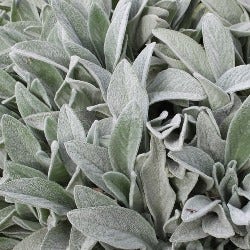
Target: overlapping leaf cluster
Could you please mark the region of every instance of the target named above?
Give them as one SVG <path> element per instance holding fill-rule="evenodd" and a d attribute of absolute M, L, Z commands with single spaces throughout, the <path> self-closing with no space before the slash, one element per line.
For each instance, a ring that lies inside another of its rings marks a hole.
<path fill-rule="evenodd" d="M 250 249 L 250 65 L 250 0 L 56 0 L 1 0 L 0 5 L 0 105 L 1 128 L 0 157 L 0 250 L 27 250 L 92 250 L 134 249 L 155 250 Z"/>

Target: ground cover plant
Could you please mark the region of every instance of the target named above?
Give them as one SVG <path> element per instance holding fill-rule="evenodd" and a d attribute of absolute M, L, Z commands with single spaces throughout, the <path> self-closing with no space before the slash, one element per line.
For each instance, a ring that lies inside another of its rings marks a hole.
<path fill-rule="evenodd" d="M 0 0 L 0 115 L 1 119 L 0 148 L 0 250 L 112 250 L 116 249 L 167 250 L 229 250 L 250 249 L 250 65 L 250 0 L 46 0 Z"/>

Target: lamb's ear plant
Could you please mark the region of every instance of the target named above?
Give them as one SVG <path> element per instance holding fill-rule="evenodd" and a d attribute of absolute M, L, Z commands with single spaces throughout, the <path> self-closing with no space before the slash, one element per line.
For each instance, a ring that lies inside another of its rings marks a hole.
<path fill-rule="evenodd" d="M 0 0 L 0 210 L 0 250 L 56 250 L 113 250 L 117 249 L 146 250 L 208 250 L 212 249 L 229 250 L 250 249 L 250 62 L 250 4 L 247 0 L 37 0 Z"/>

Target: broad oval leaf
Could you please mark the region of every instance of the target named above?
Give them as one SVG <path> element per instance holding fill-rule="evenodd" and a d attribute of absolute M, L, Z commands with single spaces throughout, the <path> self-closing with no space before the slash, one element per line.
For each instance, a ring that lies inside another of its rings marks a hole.
<path fill-rule="evenodd" d="M 97 207 L 102 206 L 117 205 L 116 201 L 103 194 L 102 193 L 88 187 L 77 185 L 74 189 L 74 197 L 76 204 L 77 208 Z"/>
<path fill-rule="evenodd" d="M 59 185 L 54 182 L 44 179 L 38 177 L 34 178 L 24 178 L 11 181 L 0 185 L 0 194 L 15 200 L 17 202 L 43 208 L 51 209 L 51 210 L 60 215 L 65 215 L 69 211 L 75 207 L 74 201 L 70 194 L 66 191 Z"/>
<path fill-rule="evenodd" d="M 23 118 L 30 115 L 43 112 L 50 112 L 50 111 L 49 107 L 42 102 L 35 96 L 27 90 L 23 84 L 19 83 L 17 83 L 15 89 L 15 95 L 18 108 L 18 109 L 20 113 Z"/>
<path fill-rule="evenodd" d="M 12 161 L 19 163 L 35 168 L 39 170 L 44 169 L 39 162 L 36 153 L 42 149 L 38 141 L 32 133 L 31 130 L 16 119 L 8 115 L 4 115 L 2 119 L 3 139 L 4 137 L 5 148 Z"/>
<path fill-rule="evenodd" d="M 206 95 L 199 82 L 192 76 L 186 72 L 182 70 L 171 68 L 160 72 L 156 77 L 153 82 L 149 85 L 147 90 L 149 94 L 150 104 L 161 101 L 170 100 L 187 100 L 198 101 L 206 99 Z"/>
<path fill-rule="evenodd" d="M 52 65 L 66 72 L 68 71 L 69 62 L 69 58 L 67 54 L 58 46 L 52 43 L 46 42 L 48 41 L 42 41 L 35 40 L 31 41 L 26 41 L 18 43 L 14 46 L 11 49 L 11 54 L 19 54 L 26 57 L 27 59 L 28 64 L 30 59 L 30 63 L 32 62 L 32 58 Z"/>
<path fill-rule="evenodd" d="M 117 248 L 128 249 L 136 249 L 145 247 L 149 250 L 155 249 L 157 242 L 156 236 L 154 231 L 150 224 L 139 214 L 132 210 L 116 206 L 106 206 L 102 207 L 98 207 L 86 208 L 74 210 L 68 213 L 68 217 L 73 226 L 84 234 L 88 236 L 92 237 L 99 241 L 106 243 L 112 246 Z"/>
<path fill-rule="evenodd" d="M 185 65 L 192 73 L 197 72 L 212 81 L 214 80 L 213 74 L 212 74 L 205 51 L 196 41 L 186 35 L 176 31 L 159 28 L 154 30 L 153 31 L 154 36 L 160 40 L 168 46 L 172 51 Z"/>
<path fill-rule="evenodd" d="M 228 93 L 232 93 L 243 90 L 250 89 L 250 65 L 241 65 L 231 69 L 226 72 L 217 80 L 216 85 L 218 86 L 226 92 Z"/>

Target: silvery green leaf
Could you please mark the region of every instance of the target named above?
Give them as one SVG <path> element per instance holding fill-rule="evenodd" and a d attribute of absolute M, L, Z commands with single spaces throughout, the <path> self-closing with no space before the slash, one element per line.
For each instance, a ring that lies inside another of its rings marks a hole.
<path fill-rule="evenodd" d="M 15 206 L 11 205 L 1 209 L 0 212 L 0 229 L 2 230 L 12 225 L 14 223 L 10 221 L 13 219 L 12 218 L 16 211 L 15 210 Z"/>
<path fill-rule="evenodd" d="M 159 43 L 161 44 L 157 44 L 154 51 L 157 56 L 166 62 L 169 66 L 169 67 L 183 70 L 188 72 L 188 70 L 186 66 L 180 61 L 166 45 Z"/>
<path fill-rule="evenodd" d="M 230 204 L 227 204 L 227 205 L 229 209 L 231 218 L 234 224 L 239 226 L 248 225 L 249 225 L 250 221 L 250 202 L 248 202 L 244 207 L 240 209 L 240 208 L 235 207 Z"/>
<path fill-rule="evenodd" d="M 218 86 L 202 76 L 198 73 L 193 73 L 194 77 L 199 81 L 203 88 L 208 98 L 209 103 L 211 108 L 214 110 L 221 108 L 226 105 L 230 102 L 230 99 L 226 92 L 225 92 L 219 87 Z"/>
<path fill-rule="evenodd" d="M 239 37 L 246 37 L 250 36 L 250 22 L 243 22 L 235 24 L 231 26 L 230 25 L 230 30 L 234 36 Z"/>
<path fill-rule="evenodd" d="M 83 234 L 73 227 L 71 229 L 69 244 L 69 249 L 72 250 L 81 250 L 82 245 L 86 239 L 86 238 Z"/>
<path fill-rule="evenodd" d="M 134 210 L 139 211 L 137 212 L 143 211 L 144 207 L 144 203 L 142 191 L 141 191 L 142 189 L 139 182 L 140 182 L 139 177 L 134 170 L 133 172 L 132 170 L 130 179 L 131 185 L 130 183 L 129 198 L 129 207 Z"/>
<path fill-rule="evenodd" d="M 134 100 L 140 108 L 143 116 L 144 120 L 147 120 L 148 112 L 148 98 L 146 90 L 140 83 L 135 72 L 132 67 L 127 60 L 123 59 L 116 67 L 111 79 L 107 93 L 107 101 L 110 110 L 114 117 L 117 118 L 125 107 L 130 101 Z"/>
<path fill-rule="evenodd" d="M 79 167 L 77 167 L 75 171 L 67 185 L 66 190 L 71 193 L 73 194 L 75 186 L 78 185 L 85 185 L 90 183 L 87 181 L 87 177 L 84 175 Z"/>
<path fill-rule="evenodd" d="M 239 168 L 249 159 L 250 155 L 250 150 L 248 144 L 248 143 L 250 139 L 250 120 L 249 116 L 250 104 L 250 97 L 248 97 L 243 103 L 242 105 L 235 115 L 230 125 L 228 132 L 226 141 L 225 158 L 225 162 L 227 163 L 231 160 L 236 160 L 237 162 L 238 168 Z"/>
<path fill-rule="evenodd" d="M 36 153 L 41 150 L 40 145 L 38 141 L 32 133 L 31 130 L 16 119 L 8 115 L 4 115 L 2 119 L 2 124 L 3 136 L 6 150 L 10 158 L 15 162 L 23 164 L 39 170 L 45 169 L 39 163 Z"/>
<path fill-rule="evenodd" d="M 80 45 L 84 45 L 87 49 L 92 50 L 92 45 L 89 36 L 88 32 L 87 21 L 80 11 L 71 4 L 66 1 L 63 0 L 59 1 L 54 0 L 50 2 L 52 2 L 52 6 L 55 12 L 57 19 L 57 20 L 61 26 L 67 34 L 72 40 Z"/>
<path fill-rule="evenodd" d="M 127 3 L 129 4 L 124 5 L 122 9 L 120 9 L 120 10 L 113 19 L 107 31 L 107 32 L 104 44 L 104 51 L 106 67 L 108 70 L 112 72 L 116 66 L 119 61 L 121 55 L 123 43 L 125 35 L 128 20 L 130 8 L 131 8 L 131 3 Z"/>
<path fill-rule="evenodd" d="M 24 229 L 28 229 L 27 230 L 35 232 L 36 231 L 40 229 L 41 229 L 41 225 L 37 222 L 27 220 L 19 218 L 20 217 L 14 216 L 13 215 L 12 220 L 16 225 L 17 225 Z"/>
<path fill-rule="evenodd" d="M 97 207 L 102 206 L 117 205 L 116 201 L 103 194 L 102 193 L 88 187 L 77 185 L 74 189 L 74 197 L 77 208 Z"/>
<path fill-rule="evenodd" d="M 35 59 L 29 60 L 28 59 L 27 55 L 25 55 L 18 53 L 12 52 L 10 55 L 11 58 L 18 67 L 18 69 L 19 69 L 25 72 L 29 72 L 29 76 L 30 76 L 34 79 L 39 79 L 39 80 L 44 86 L 48 92 L 49 95 L 53 94 L 54 95 L 62 83 L 63 79 L 61 75 L 57 69 L 53 66 L 45 62 L 40 61 Z M 17 73 L 20 74 L 19 70 Z M 49 92 L 51 91 L 52 93 Z"/>
<path fill-rule="evenodd" d="M 189 222 L 183 222 L 180 224 L 172 235 L 170 239 L 170 242 L 177 242 L 175 243 L 182 242 L 187 242 L 196 240 L 204 238 L 208 236 L 208 234 L 203 231 L 202 227 L 202 223 L 201 219 L 197 219 L 197 220 Z"/>
<path fill-rule="evenodd" d="M 197 72 L 212 81 L 214 78 L 210 68 L 206 54 L 204 49 L 195 41 L 191 38 L 179 32 L 173 30 L 161 29 L 153 30 L 154 37 L 155 36 L 169 47 L 169 48 L 185 65 L 192 73 Z"/>
<path fill-rule="evenodd" d="M 47 228 L 43 228 L 31 234 L 27 237 L 25 238 L 12 249 L 14 250 L 22 250 L 27 249 L 40 250 L 41 248 L 42 242 L 47 232 Z"/>
<path fill-rule="evenodd" d="M 44 133 L 47 141 L 50 146 L 51 144 L 54 140 L 57 140 L 57 122 L 56 118 L 49 116 L 47 116 L 44 121 Z"/>
<path fill-rule="evenodd" d="M 164 232 L 168 234 L 173 234 L 176 229 L 180 223 L 180 211 L 177 209 L 176 209 L 173 215 L 164 225 Z"/>
<path fill-rule="evenodd" d="M 37 129 L 38 130 L 44 131 L 45 129 L 45 124 L 46 118 L 50 117 L 52 119 L 57 119 L 59 114 L 59 111 L 51 111 L 53 112 L 48 112 L 36 113 L 29 115 L 23 118 L 23 121 L 28 125 L 33 128 Z"/>
<path fill-rule="evenodd" d="M 234 186 L 238 186 L 239 180 L 238 182 L 238 178 L 235 167 L 237 163 L 235 162 L 234 161 L 234 166 L 230 167 L 228 163 L 228 165 L 224 176 L 221 180 L 219 186 L 219 190 L 218 190 L 223 201 L 224 201 L 228 202 L 231 197 L 232 197 L 233 191 Z"/>
<path fill-rule="evenodd" d="M 65 168 L 65 167 L 60 157 L 59 150 L 59 145 L 57 141 L 53 141 L 51 144 L 51 153 L 50 164 L 48 172 L 48 179 L 52 181 L 54 181 L 62 185 L 65 185 L 65 183 L 68 183 L 69 179 L 69 175 Z"/>
<path fill-rule="evenodd" d="M 50 111 L 49 107 L 39 100 L 37 97 L 30 93 L 24 85 L 20 83 L 17 83 L 15 89 L 15 95 L 18 108 L 18 109 L 20 113 L 23 118 L 30 115 L 42 112 L 50 112 Z"/>
<path fill-rule="evenodd" d="M 196 127 L 197 141 L 197 146 L 212 157 L 215 161 L 218 161 L 223 162 L 225 149 L 225 142 L 221 137 L 219 129 L 213 117 L 206 112 L 204 111 L 199 114 L 199 115 L 197 119 Z"/>
<path fill-rule="evenodd" d="M 226 72 L 220 77 L 216 83 L 216 84 L 226 92 L 229 93 L 237 92 L 238 91 L 245 90 L 250 88 L 250 83 L 249 78 L 250 74 L 249 73 L 250 65 L 241 65 L 231 69 Z"/>
<path fill-rule="evenodd" d="M 235 67 L 235 51 L 233 41 L 230 32 L 226 29 L 218 18 L 213 14 L 209 13 L 202 17 L 202 29 L 203 39 L 204 45 L 209 63 L 210 66 L 215 78 L 216 79 L 220 78 L 221 75 L 231 68 Z"/>
<path fill-rule="evenodd" d="M 176 13 L 174 17 L 173 24 L 172 24 L 174 27 L 178 25 L 181 21 L 182 20 L 184 15 L 185 15 L 188 8 L 191 2 L 191 0 L 183 0 L 175 2 L 177 3 L 177 9 Z"/>
<path fill-rule="evenodd" d="M 203 195 L 195 195 L 186 202 L 183 208 L 181 217 L 184 222 L 190 222 L 194 221 L 203 217 L 211 211 L 213 211 L 216 206 L 222 201 L 218 200 L 211 201 L 213 200 L 211 200 L 207 197 Z"/>
<path fill-rule="evenodd" d="M 103 68 L 98 65 L 83 59 L 79 59 L 79 61 L 86 69 L 96 82 L 98 85 L 102 93 L 103 99 L 106 100 L 107 96 L 107 91 L 109 84 L 111 76 L 110 72 L 109 72 Z"/>
<path fill-rule="evenodd" d="M 143 129 L 143 122 L 142 118 L 141 113 L 137 104 L 132 100 L 123 110 L 118 119 L 112 132 L 108 149 L 111 163 L 114 170 L 123 173 L 128 177 L 130 177 L 131 172 L 134 168 L 135 161 L 139 148 L 141 141 Z"/>
<path fill-rule="evenodd" d="M 154 6 L 146 6 L 144 10 L 144 13 L 148 15 L 150 14 L 155 15 L 161 18 L 167 18 L 169 15 L 169 11 L 163 8 Z"/>
<path fill-rule="evenodd" d="M 48 92 L 41 82 L 37 79 L 34 79 L 31 83 L 29 90 L 31 93 L 35 95 L 39 98 L 51 109 L 52 109 L 52 104 L 51 106 L 52 101 L 47 92 Z"/>
<path fill-rule="evenodd" d="M 99 241 L 106 243 L 117 248 L 130 249 L 144 248 L 150 250 L 154 250 L 157 244 L 157 241 L 155 233 L 153 229 L 150 225 L 141 215 L 136 212 L 132 210 L 116 206 L 106 206 L 102 207 L 96 207 L 86 208 L 74 210 L 68 213 L 68 217 L 73 226 L 84 234 L 88 236 L 92 237 Z"/>
<path fill-rule="evenodd" d="M 80 140 L 83 142 L 87 141 L 86 140 L 86 136 L 84 128 L 81 122 L 74 111 L 68 106 L 64 105 L 61 109 L 59 114 L 58 121 L 57 137 L 59 145 L 59 151 L 62 159 L 65 164 L 66 169 L 72 174 L 73 173 L 75 168 L 73 163 L 71 159 L 69 157 L 66 152 L 65 146 L 64 144 L 69 141 L 74 140 Z"/>
<path fill-rule="evenodd" d="M 190 146 L 186 146 L 180 151 L 178 151 L 174 152 L 174 151 L 169 152 L 168 156 L 175 161 L 181 165 L 185 168 L 190 171 L 198 174 L 203 178 L 207 185 L 207 189 L 210 189 L 213 185 L 214 182 L 212 178 L 211 178 L 214 161 L 210 156 L 203 151 L 198 148 L 197 148 Z"/>
<path fill-rule="evenodd" d="M 146 87 L 146 83 L 148 76 L 149 70 L 150 68 L 153 51 L 154 51 L 155 43 L 153 43 L 146 45 L 146 46 L 142 51 L 137 57 L 133 63 L 133 68 L 137 75 L 139 81 L 142 86 Z"/>
<path fill-rule="evenodd" d="M 182 179 L 176 178 L 173 179 L 173 182 L 176 187 L 177 191 L 176 193 L 177 197 L 177 200 L 181 202 L 183 204 L 185 203 L 196 184 L 197 184 L 199 175 L 196 173 L 188 172 L 187 171 Z"/>
<path fill-rule="evenodd" d="M 29 178 L 38 177 L 46 179 L 47 177 L 45 174 L 40 171 L 33 168 L 10 161 L 7 161 L 5 164 L 5 172 L 10 179 L 11 180 L 23 178 Z"/>
<path fill-rule="evenodd" d="M 152 30 L 156 29 L 157 28 L 169 28 L 169 23 L 156 15 L 153 14 L 143 15 L 140 21 L 136 33 L 137 31 L 137 36 L 135 37 L 136 41 L 137 42 L 134 42 L 138 48 L 140 48 L 150 40 L 153 35 L 152 34 Z"/>
<path fill-rule="evenodd" d="M 14 46 L 11 49 L 11 51 L 10 56 L 14 56 L 17 54 L 26 57 L 26 63 L 32 63 L 32 60 L 35 59 L 52 65 L 60 69 L 65 72 L 67 72 L 68 71 L 69 59 L 68 55 L 58 46 L 54 44 L 45 41 L 41 41 L 35 40 L 33 41 L 26 41 L 18 43 Z"/>
<path fill-rule="evenodd" d="M 3 250 L 13 250 L 13 249 L 15 246 L 16 245 L 20 242 L 19 241 L 15 239 L 6 237 L 0 237 L 0 248 Z"/>
<path fill-rule="evenodd" d="M 114 126 L 114 121 L 112 117 L 108 117 L 110 118 L 105 118 L 101 120 L 97 121 L 97 120 L 94 122 L 89 130 L 87 138 L 87 142 L 93 144 L 108 148 L 109 140 L 109 139 Z"/>
<path fill-rule="evenodd" d="M 238 5 L 236 0 L 222 0 L 218 2 L 217 0 L 202 0 L 202 1 L 210 11 L 211 11 L 218 15 L 223 19 L 227 22 L 228 25 L 238 23 L 240 22 L 241 14 L 242 16 L 243 12 L 242 8 Z"/>
<path fill-rule="evenodd" d="M 236 1 L 242 5 L 242 6 L 246 8 L 246 10 L 250 11 L 250 5 L 248 1 L 249 0 L 238 0 Z"/>
<path fill-rule="evenodd" d="M 100 104 L 99 104 L 92 106 L 87 107 L 87 110 L 90 111 L 98 112 L 106 116 L 107 117 L 113 116 L 112 115 L 109 110 L 108 105 L 106 103 L 102 103 Z"/>
<path fill-rule="evenodd" d="M 111 171 L 113 172 L 108 172 L 103 175 L 103 179 L 105 184 L 112 194 L 127 207 L 129 207 L 129 199 L 130 185 L 130 181 L 124 174 L 117 172 L 115 172 Z"/>
<path fill-rule="evenodd" d="M 104 51 L 104 45 L 106 34 L 110 24 L 107 14 L 104 11 L 98 4 L 94 3 L 95 4 L 92 4 L 89 12 L 88 21 L 88 29 L 91 41 L 97 53 L 102 61 L 104 62 L 105 58 Z"/>
<path fill-rule="evenodd" d="M 12 7 L 11 10 L 11 20 L 12 22 L 23 21 L 40 21 L 39 14 L 37 9 L 34 3 L 30 1 L 26 0 L 21 0 L 23 1 L 13 1 Z"/>
<path fill-rule="evenodd" d="M 158 74 L 153 82 L 149 85 L 147 89 L 149 94 L 150 104 L 161 101 L 170 100 L 188 100 L 199 101 L 205 99 L 206 95 L 199 82 L 192 76 L 186 72 L 182 70 L 170 68 L 169 69 L 162 71 Z"/>
<path fill-rule="evenodd" d="M 14 226 L 7 228 L 1 231 L 1 233 L 5 236 L 12 238 L 15 238 L 21 240 L 29 236 L 31 232 L 19 227 L 20 226 Z"/>
<path fill-rule="evenodd" d="M 166 163 L 166 151 L 163 143 L 159 140 L 152 136 L 151 141 L 150 150 L 150 154 L 143 166 L 141 172 L 141 177 L 143 185 L 143 188 L 147 205 L 150 212 L 153 217 L 154 222 L 157 234 L 164 236 L 163 227 L 166 222 L 169 218 L 173 210 L 176 198 L 176 195 L 171 186 L 167 174 L 165 167 Z"/>
<path fill-rule="evenodd" d="M 70 57 L 73 56 L 77 56 L 83 59 L 96 64 L 99 65 L 100 65 L 100 63 L 96 57 L 92 52 L 78 44 L 70 41 L 63 41 L 63 44 L 66 51 L 69 55 Z"/>
<path fill-rule="evenodd" d="M 0 96 L 1 98 L 6 99 L 14 95 L 16 80 L 10 76 L 7 72 L 1 69 L 0 70 L 0 92 L 1 90 Z"/>
<path fill-rule="evenodd" d="M 74 201 L 69 193 L 66 191 L 59 185 L 50 181 L 38 177 L 34 178 L 27 178 L 17 179 L 0 185 L 0 194 L 8 197 L 18 202 L 44 208 L 50 209 L 55 212 L 61 215 L 65 214 L 74 207 Z"/>
<path fill-rule="evenodd" d="M 216 238 L 229 238 L 235 235 L 234 229 L 228 220 L 224 210 L 222 206 L 220 205 L 219 205 L 214 208 L 212 213 L 206 215 L 202 220 L 202 227 L 204 232 L 209 234 Z"/>
<path fill-rule="evenodd" d="M 61 250 L 65 250 L 67 247 L 69 242 L 70 234 L 70 229 L 71 227 L 69 223 L 65 222 L 61 222 L 61 223 L 49 230 L 44 238 L 41 246 L 41 250 L 54 250 L 56 249 Z"/>
<path fill-rule="evenodd" d="M 40 40 L 47 40 L 51 31 L 56 23 L 57 21 L 55 14 L 51 6 L 52 5 L 45 5 L 42 10 L 41 12 L 42 24 L 43 22 L 42 30 L 40 36 Z"/>
<path fill-rule="evenodd" d="M 102 176 L 104 173 L 112 170 L 111 164 L 109 159 L 108 150 L 105 148 L 94 145 L 80 141 L 72 141 L 65 144 L 67 152 L 71 158 L 75 163 L 91 181 L 109 193 L 109 192 L 102 178 Z"/>

